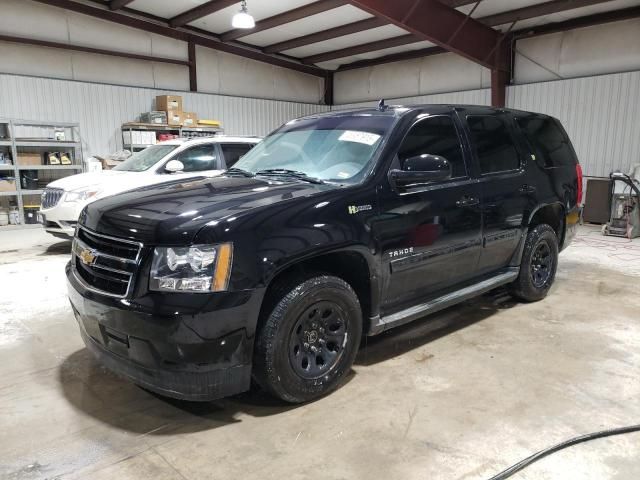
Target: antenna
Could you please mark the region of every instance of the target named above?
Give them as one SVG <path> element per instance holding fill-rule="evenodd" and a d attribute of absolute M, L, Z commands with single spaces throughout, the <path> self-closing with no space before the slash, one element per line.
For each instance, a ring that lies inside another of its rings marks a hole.
<path fill-rule="evenodd" d="M 378 104 L 378 110 L 380 111 L 384 111 L 388 108 L 387 107 L 385 104 L 385 100 L 383 99 L 381 99 Z"/>

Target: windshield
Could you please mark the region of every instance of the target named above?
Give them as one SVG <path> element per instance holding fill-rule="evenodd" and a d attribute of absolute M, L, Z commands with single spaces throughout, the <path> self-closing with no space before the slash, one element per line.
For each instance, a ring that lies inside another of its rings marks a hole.
<path fill-rule="evenodd" d="M 149 169 L 164 157 L 178 147 L 178 145 L 173 145 L 160 144 L 150 146 L 143 150 L 134 154 L 119 165 L 113 168 L 112 170 L 141 172 Z"/>
<path fill-rule="evenodd" d="M 356 115 L 310 118 L 291 121 L 267 137 L 237 162 L 233 167 L 257 174 L 262 171 L 287 170 L 325 181 L 347 184 L 357 183 L 362 180 L 375 153 L 394 121 L 394 117 L 390 115 Z"/>

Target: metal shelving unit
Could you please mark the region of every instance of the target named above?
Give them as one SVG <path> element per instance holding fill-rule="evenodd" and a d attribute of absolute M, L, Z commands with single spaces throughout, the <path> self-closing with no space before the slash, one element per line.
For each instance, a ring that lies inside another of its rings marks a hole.
<path fill-rule="evenodd" d="M 169 133 L 179 137 L 188 138 L 206 136 L 211 136 L 223 133 L 222 127 L 210 127 L 200 126 L 192 127 L 172 126 L 164 124 L 148 124 L 131 122 L 122 125 L 122 132 L 123 148 L 135 152 L 142 150 L 156 143 L 133 143 L 133 133 L 137 131 L 142 132 Z M 125 141 L 125 132 L 129 132 L 129 137 L 132 141 L 130 142 Z"/>
<path fill-rule="evenodd" d="M 55 171 L 65 172 L 65 177 L 83 171 L 81 142 L 80 144 L 79 124 L 63 122 L 48 122 L 21 120 L 0 119 L 0 132 L 4 131 L 9 137 L 0 138 L 0 151 L 9 151 L 14 165 L 0 165 L 0 176 L 5 177 L 9 174 L 15 178 L 16 191 L 6 192 L 0 192 L 0 197 L 16 197 L 16 203 L 20 213 L 20 226 L 29 227 L 25 222 L 25 196 L 32 195 L 41 195 L 44 189 L 22 189 L 21 172 L 31 170 L 48 172 Z M 42 156 L 46 152 L 56 152 L 61 151 L 71 155 L 72 165 L 18 165 L 18 152 L 29 148 L 33 149 Z M 65 134 L 65 140 L 55 140 L 55 131 L 64 130 Z M 53 138 L 49 138 L 49 132 L 54 132 Z M 28 131 L 29 135 L 20 135 L 24 131 Z M 41 132 L 47 132 L 46 136 Z M 68 131 L 70 136 L 66 137 Z"/>

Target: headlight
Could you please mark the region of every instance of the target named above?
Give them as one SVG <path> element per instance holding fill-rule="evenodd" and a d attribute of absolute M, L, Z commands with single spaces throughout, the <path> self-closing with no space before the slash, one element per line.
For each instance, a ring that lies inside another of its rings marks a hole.
<path fill-rule="evenodd" d="M 225 291 L 228 286 L 234 246 L 230 243 L 215 245 L 196 245 L 189 247 L 155 247 L 150 276 L 150 289 L 157 291 L 190 292 L 203 293 Z"/>
<path fill-rule="evenodd" d="M 91 198 L 95 196 L 101 192 L 97 188 L 92 190 L 80 191 L 71 191 L 65 193 L 64 202 L 77 202 L 86 200 Z"/>

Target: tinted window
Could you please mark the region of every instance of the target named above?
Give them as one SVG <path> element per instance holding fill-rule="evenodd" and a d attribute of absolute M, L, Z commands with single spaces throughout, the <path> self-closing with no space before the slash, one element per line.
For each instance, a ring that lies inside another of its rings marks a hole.
<path fill-rule="evenodd" d="M 576 160 L 568 138 L 563 130 L 554 119 L 548 117 L 536 116 L 525 117 L 517 118 L 516 121 L 522 130 L 525 136 L 534 150 L 537 160 L 546 167 L 568 166 L 572 166 L 576 164 Z"/>
<path fill-rule="evenodd" d="M 220 144 L 223 154 L 226 165 L 226 168 L 230 168 L 255 145 L 253 144 Z"/>
<path fill-rule="evenodd" d="M 503 117 L 493 116 L 468 116 L 467 121 L 480 166 L 481 173 L 484 174 L 515 170 L 520 167 L 520 161 L 517 151 L 505 120 Z"/>
<path fill-rule="evenodd" d="M 214 145 L 210 144 L 204 144 L 192 147 L 178 154 L 174 159 L 181 161 L 184 165 L 184 172 L 193 172 L 210 170 L 214 170 L 218 169 L 218 164 L 217 157 L 215 153 Z"/>
<path fill-rule="evenodd" d="M 452 176 L 453 178 L 466 176 L 466 170 L 462 151 L 459 138 L 453 121 L 450 117 L 444 116 L 438 116 L 425 119 L 420 121 L 412 127 L 404 139 L 398 154 L 401 164 L 408 158 L 425 154 L 439 155 L 447 159 L 450 163 L 452 167 Z"/>

